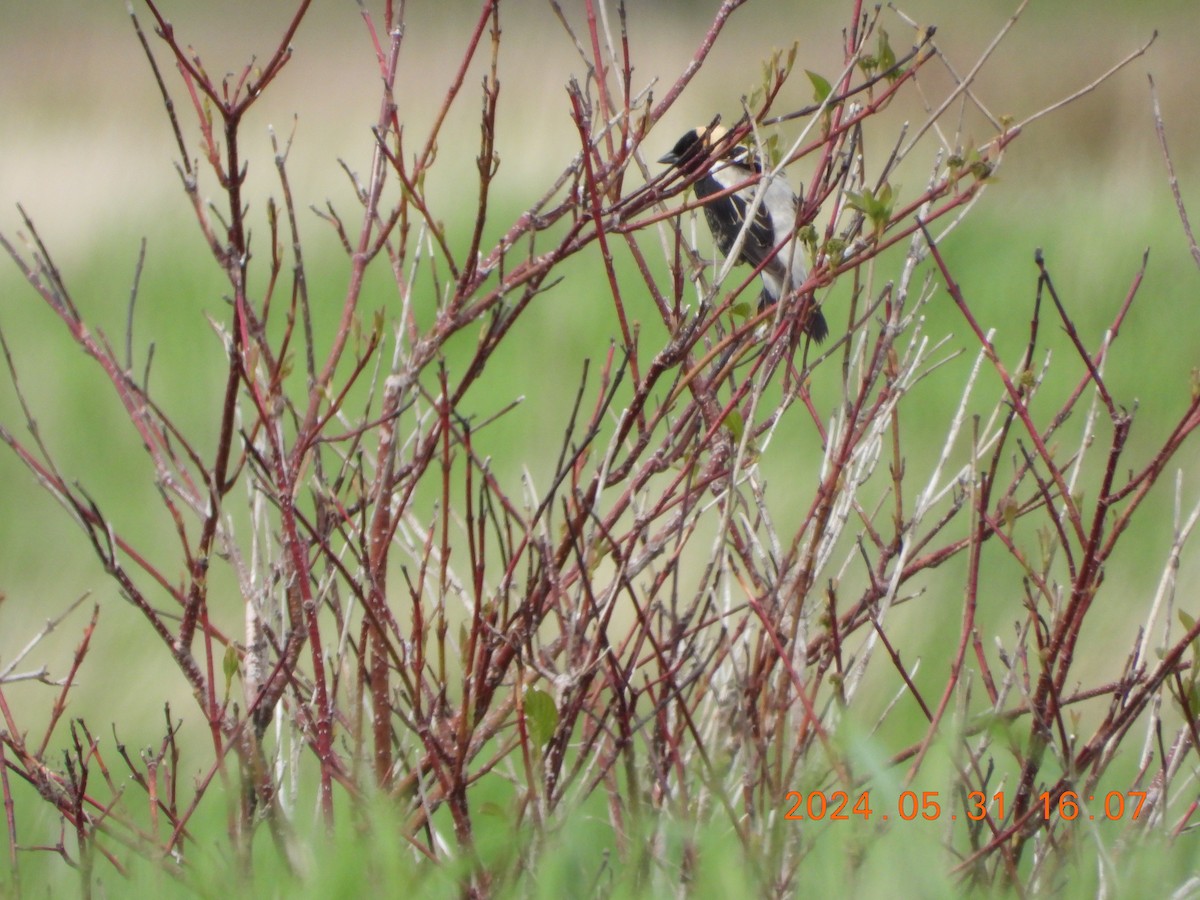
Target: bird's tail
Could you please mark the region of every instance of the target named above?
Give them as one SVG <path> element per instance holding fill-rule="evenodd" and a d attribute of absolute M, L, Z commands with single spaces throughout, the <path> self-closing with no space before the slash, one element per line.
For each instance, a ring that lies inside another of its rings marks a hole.
<path fill-rule="evenodd" d="M 828 323 L 820 309 L 815 302 L 810 302 L 807 314 L 807 319 L 804 325 L 804 331 L 814 342 L 821 343 L 829 334 Z M 760 294 L 759 311 L 763 310 L 775 303 L 775 299 L 765 286 Z"/>

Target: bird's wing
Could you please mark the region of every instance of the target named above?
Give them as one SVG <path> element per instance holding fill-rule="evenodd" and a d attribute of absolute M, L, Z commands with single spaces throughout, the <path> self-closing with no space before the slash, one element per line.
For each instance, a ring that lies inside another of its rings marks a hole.
<path fill-rule="evenodd" d="M 746 223 L 747 214 L 753 194 L 751 188 L 707 201 L 705 208 L 706 218 L 722 255 L 728 255 Z M 748 227 L 738 262 L 746 262 L 756 267 L 766 259 L 774 248 L 776 239 L 771 213 L 766 202 L 760 202 Z M 694 186 L 696 197 L 702 201 L 735 185 L 745 183 L 753 174 L 742 166 L 724 165 L 710 172 Z"/>
<path fill-rule="evenodd" d="M 747 229 L 739 260 L 756 268 L 763 263 L 775 248 L 777 238 L 771 216 L 765 203 L 760 202 Z M 736 227 L 734 238 L 744 226 L 750 201 L 739 194 L 733 194 L 728 198 L 735 211 Z M 782 234 L 777 239 L 782 240 Z"/>

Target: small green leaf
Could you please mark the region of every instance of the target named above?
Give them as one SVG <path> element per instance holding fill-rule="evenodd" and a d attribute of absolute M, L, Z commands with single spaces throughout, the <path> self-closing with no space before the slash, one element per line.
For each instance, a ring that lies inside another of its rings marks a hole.
<path fill-rule="evenodd" d="M 539 689 L 531 689 L 526 692 L 524 700 L 524 712 L 530 736 L 539 748 L 544 747 L 554 735 L 559 717 L 554 701 L 548 693 Z"/>
<path fill-rule="evenodd" d="M 986 160 L 982 160 L 971 167 L 971 172 L 979 182 L 985 181 L 991 179 L 994 166 Z"/>
<path fill-rule="evenodd" d="M 1017 518 L 1019 511 L 1019 506 L 1015 499 L 1009 497 L 1002 501 L 1000 506 L 1000 510 L 1006 526 L 1010 531 Z"/>
<path fill-rule="evenodd" d="M 1041 566 L 1044 570 L 1049 565 L 1053 557 L 1056 545 L 1049 528 L 1038 529 L 1038 538 L 1041 564 Z"/>
<path fill-rule="evenodd" d="M 776 133 L 766 136 L 762 143 L 762 147 L 765 154 L 771 165 L 775 166 L 779 164 L 781 160 L 781 152 L 779 144 L 779 137 Z"/>
<path fill-rule="evenodd" d="M 235 647 L 231 644 L 226 647 L 223 659 L 223 671 L 225 678 L 225 691 L 228 695 L 234 676 L 238 673 L 239 667 L 239 656 Z"/>
<path fill-rule="evenodd" d="M 862 212 L 870 221 L 876 236 L 881 235 L 890 221 L 894 207 L 895 199 L 895 192 L 890 184 L 885 184 L 877 194 L 869 188 L 864 188 L 861 193 L 847 192 L 846 196 L 848 205 L 852 208 Z"/>
<path fill-rule="evenodd" d="M 723 423 L 729 430 L 731 434 L 736 441 L 740 441 L 744 432 L 744 423 L 741 414 L 737 409 L 732 409 L 725 418 Z"/>
<path fill-rule="evenodd" d="M 810 70 L 805 69 L 806 73 L 814 88 L 814 100 L 819 104 L 824 102 L 832 93 L 832 86 L 829 81 L 822 76 Z"/>
<path fill-rule="evenodd" d="M 845 239 L 834 237 L 826 241 L 823 248 L 823 252 L 827 259 L 834 265 L 840 264 L 843 260 L 847 247 Z"/>
<path fill-rule="evenodd" d="M 987 180 L 992 174 L 994 168 L 993 164 L 982 156 L 977 148 L 972 148 L 958 157 L 951 157 L 951 169 L 958 169 L 965 166 L 968 172 L 980 181 Z"/>
<path fill-rule="evenodd" d="M 896 56 L 890 45 L 889 39 L 886 30 L 880 29 L 877 44 L 876 58 L 878 66 L 883 72 L 889 72 L 896 64 Z M 897 71 L 888 75 L 889 80 L 894 81 L 901 73 Z"/>

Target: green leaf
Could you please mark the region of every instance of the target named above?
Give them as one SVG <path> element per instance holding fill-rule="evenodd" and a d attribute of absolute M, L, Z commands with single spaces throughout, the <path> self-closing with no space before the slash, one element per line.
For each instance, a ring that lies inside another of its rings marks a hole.
<path fill-rule="evenodd" d="M 876 58 L 878 66 L 884 72 L 891 70 L 896 64 L 896 56 L 890 45 L 889 39 L 886 30 L 880 29 L 877 44 Z M 894 81 L 901 73 L 897 70 L 888 76 L 889 80 Z"/>
<path fill-rule="evenodd" d="M 231 644 L 226 647 L 223 659 L 223 671 L 225 678 L 225 693 L 228 695 L 232 682 L 234 676 L 238 673 L 239 667 L 239 656 L 235 647 Z"/>
<path fill-rule="evenodd" d="M 852 208 L 862 212 L 871 222 L 877 236 L 882 234 L 891 218 L 895 201 L 895 192 L 890 184 L 885 184 L 877 194 L 869 188 L 864 188 L 861 193 L 847 192 L 846 196 L 848 205 Z"/>
<path fill-rule="evenodd" d="M 770 134 L 763 139 L 762 144 L 763 151 L 772 166 L 778 165 L 781 160 L 781 151 L 779 145 L 779 136 L 776 134 Z"/>
<path fill-rule="evenodd" d="M 729 430 L 735 440 L 740 441 L 744 432 L 744 423 L 741 414 L 737 409 L 732 409 L 725 418 L 723 423 Z"/>
<path fill-rule="evenodd" d="M 824 102 L 832 93 L 832 84 L 822 76 L 810 70 L 805 69 L 806 73 L 814 88 L 814 100 L 819 104 Z"/>
<path fill-rule="evenodd" d="M 833 237 L 826 241 L 823 246 L 823 254 L 833 266 L 839 265 L 843 260 L 847 248 L 847 244 L 845 240 L 837 237 Z"/>
<path fill-rule="evenodd" d="M 1000 505 L 1000 510 L 1006 526 L 1010 531 L 1017 518 L 1019 511 L 1019 505 L 1014 498 L 1008 497 Z"/>
<path fill-rule="evenodd" d="M 524 700 L 524 712 L 528 727 L 529 734 L 539 748 L 544 747 L 554 735 L 558 723 L 559 717 L 553 698 L 546 692 L 539 689 L 531 689 L 526 692 Z"/>

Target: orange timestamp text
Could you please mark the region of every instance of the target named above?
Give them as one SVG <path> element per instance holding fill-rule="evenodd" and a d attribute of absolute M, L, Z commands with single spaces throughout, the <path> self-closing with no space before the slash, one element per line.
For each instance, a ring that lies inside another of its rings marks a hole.
<path fill-rule="evenodd" d="M 785 799 L 787 820 L 850 821 L 856 817 L 868 822 L 874 815 L 886 821 L 893 816 L 904 821 L 920 820 L 933 821 L 947 816 L 952 820 L 960 819 L 960 814 L 953 811 L 945 812 L 938 791 L 904 791 L 899 794 L 893 808 L 885 809 L 872 805 L 871 791 L 864 791 L 853 797 L 847 792 L 838 790 L 827 793 L 823 791 L 804 792 L 788 791 Z M 1057 816 L 1063 820 L 1137 820 L 1146 798 L 1146 791 L 1111 791 L 1101 795 L 1080 796 L 1077 792 L 1068 790 L 1059 793 L 1043 792 L 1037 798 L 1044 820 Z M 983 791 L 968 792 L 961 817 L 970 821 L 980 821 L 989 817 L 1002 821 L 1005 816 L 1005 796 L 1003 790 L 988 797 Z M 1098 799 L 1101 805 L 1092 806 Z"/>

